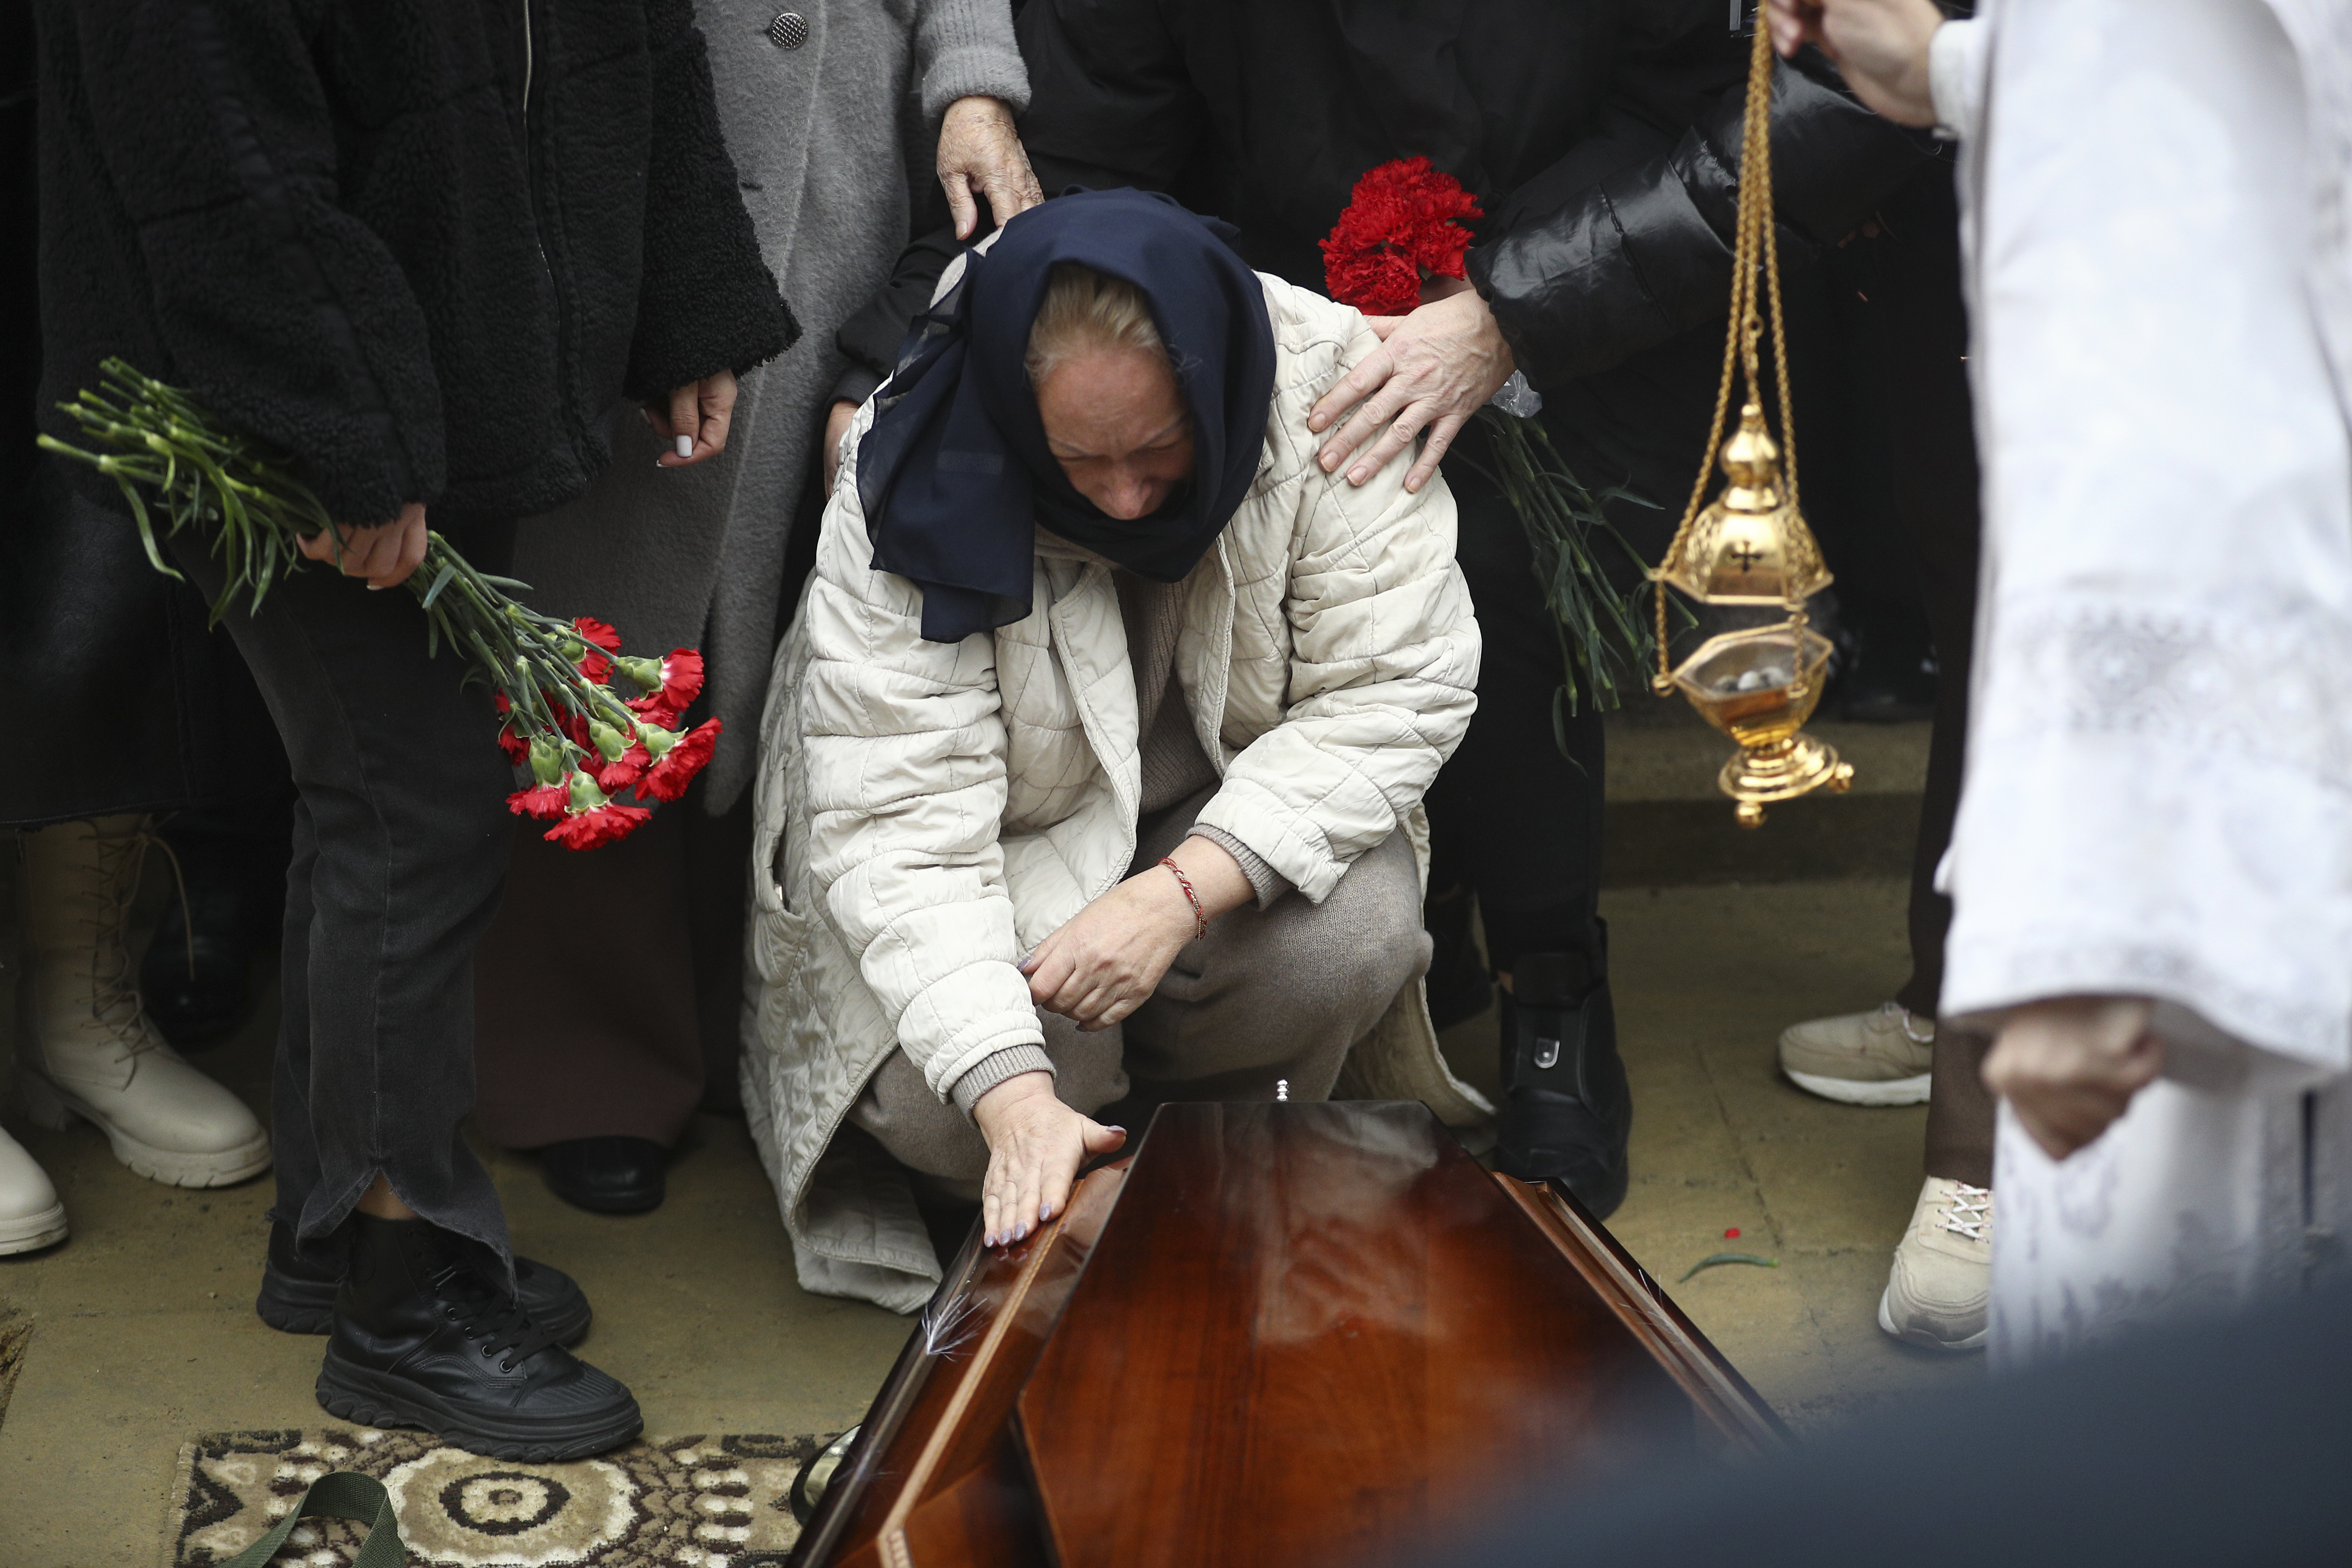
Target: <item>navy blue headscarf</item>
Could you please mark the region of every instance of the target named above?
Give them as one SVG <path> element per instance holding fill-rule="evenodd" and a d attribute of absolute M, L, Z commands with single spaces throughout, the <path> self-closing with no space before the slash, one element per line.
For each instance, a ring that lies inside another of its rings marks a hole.
<path fill-rule="evenodd" d="M 1030 612 L 1036 524 L 1155 582 L 1180 581 L 1209 550 L 1246 494 L 1260 465 L 1276 359 L 1262 284 L 1226 243 L 1234 231 L 1154 193 L 1116 190 L 1066 194 L 1013 218 L 986 254 L 969 254 L 961 282 L 917 322 L 858 453 L 858 483 L 877 567 L 911 579 L 923 588 L 922 636 L 947 643 L 1020 619 Z M 1029 338 L 1055 264 L 1070 261 L 1131 283 L 1146 296 L 1192 418 L 1195 474 L 1159 511 L 1131 521 L 1110 518 L 1076 491 L 1050 451 L 1025 366 Z"/>

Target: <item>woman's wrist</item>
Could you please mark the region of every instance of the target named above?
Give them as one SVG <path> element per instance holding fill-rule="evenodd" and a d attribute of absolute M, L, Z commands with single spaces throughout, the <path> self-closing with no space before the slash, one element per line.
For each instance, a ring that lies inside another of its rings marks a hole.
<path fill-rule="evenodd" d="M 970 1113 L 992 1148 L 994 1144 L 996 1128 L 1024 1102 L 1039 1095 L 1053 1099 L 1055 1090 L 1055 1076 L 1045 1071 L 1028 1071 L 1005 1079 L 974 1100 Z"/>
<path fill-rule="evenodd" d="M 1255 890 L 1240 864 L 1225 847 L 1204 837 L 1191 836 L 1163 858 L 1168 862 L 1156 871 L 1191 920 L 1196 905 L 1203 924 L 1255 900 Z M 1179 886 L 1180 877 L 1189 887 Z M 1170 875 L 1171 867 L 1181 875 Z"/>

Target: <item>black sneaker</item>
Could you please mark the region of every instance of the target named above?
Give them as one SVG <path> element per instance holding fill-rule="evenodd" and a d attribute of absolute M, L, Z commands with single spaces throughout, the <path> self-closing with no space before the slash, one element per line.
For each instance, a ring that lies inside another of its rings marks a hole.
<path fill-rule="evenodd" d="M 567 1352 L 514 1300 L 494 1289 L 473 1264 L 461 1243 L 422 1220 L 395 1221 L 354 1215 L 350 1272 L 339 1289 L 332 1328 L 317 1384 L 318 1400 L 332 1415 L 368 1426 L 422 1427 L 446 1442 L 478 1454 L 525 1462 L 562 1462 L 608 1451 L 631 1440 L 644 1426 L 638 1406 L 625 1385 Z"/>
<path fill-rule="evenodd" d="M 1501 995 L 1503 1083 L 1506 1094 L 1499 1131 L 1497 1165 L 1520 1180 L 1551 1182 L 1570 1191 L 1596 1217 L 1605 1217 L 1622 1203 L 1630 1180 L 1627 1148 L 1632 1114 L 1630 1092 L 1615 1039 L 1613 1011 L 1607 983 L 1605 922 L 1599 922 L 1599 935 L 1590 953 L 1522 953 L 1512 965 L 1513 988 Z"/>
<path fill-rule="evenodd" d="M 255 1303 L 257 1315 L 270 1327 L 290 1333 L 325 1335 L 331 1331 L 337 1291 L 345 1271 L 341 1258 L 297 1247 L 291 1227 L 278 1221 L 270 1227 L 263 1282 Z M 592 1308 L 577 1282 L 561 1269 L 519 1256 L 514 1260 L 519 1303 L 560 1345 L 573 1346 L 585 1337 L 593 1319 Z"/>

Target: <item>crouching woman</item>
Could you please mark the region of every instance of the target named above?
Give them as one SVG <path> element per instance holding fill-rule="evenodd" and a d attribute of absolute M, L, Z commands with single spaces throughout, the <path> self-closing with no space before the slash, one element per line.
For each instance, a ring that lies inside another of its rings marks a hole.
<path fill-rule="evenodd" d="M 1083 1160 L 1123 1145 L 1115 1119 L 1177 1100 L 1323 1099 L 1348 1075 L 1349 1093 L 1423 1099 L 1457 1122 L 1486 1109 L 1439 1062 L 1418 984 L 1428 960 L 1412 821 L 1473 711 L 1479 637 L 1454 560 L 1454 510 L 1442 481 L 1407 494 L 1400 465 L 1357 489 L 1316 466 L 1307 408 L 1378 342 L 1357 312 L 1246 268 L 1206 222 L 1160 197 L 1121 191 L 1073 194 L 1028 211 L 950 273 L 900 369 L 853 426 L 854 452 L 826 510 L 816 570 L 775 668 L 761 760 L 745 1100 L 809 1289 L 913 1310 L 941 1275 L 913 1201 L 916 1184 L 981 1204 L 991 1240 L 1016 1241 L 1064 1205 Z"/>

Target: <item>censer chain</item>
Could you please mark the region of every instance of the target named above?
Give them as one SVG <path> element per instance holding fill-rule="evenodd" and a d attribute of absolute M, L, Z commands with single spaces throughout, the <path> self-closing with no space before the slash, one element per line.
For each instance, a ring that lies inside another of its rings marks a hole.
<path fill-rule="evenodd" d="M 1760 374 L 1758 349 L 1762 331 L 1758 287 L 1760 272 L 1771 328 L 1783 478 L 1788 506 L 1798 508 L 1798 473 L 1777 244 L 1772 211 L 1769 131 L 1773 58 L 1768 30 L 1759 19 L 1752 46 L 1742 124 L 1741 177 L 1735 236 L 1735 274 L 1731 320 L 1707 445 L 1685 510 L 1664 560 L 1677 559 L 1703 507 L 1721 449 L 1735 374 L 1749 398 L 1757 397 Z M 1652 576 L 1658 669 L 1654 683 L 1661 695 L 1671 689 L 1664 566 Z M 1792 625 L 1801 637 L 1806 616 L 1801 605 L 1792 605 Z M 1801 689 L 1803 678 L 1801 667 L 1795 674 Z"/>

